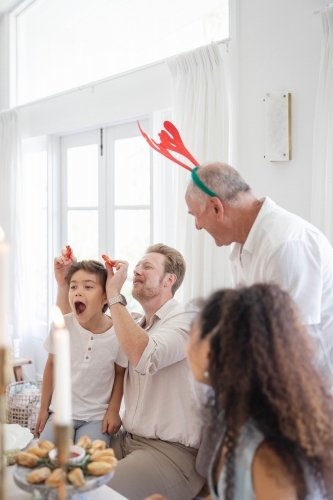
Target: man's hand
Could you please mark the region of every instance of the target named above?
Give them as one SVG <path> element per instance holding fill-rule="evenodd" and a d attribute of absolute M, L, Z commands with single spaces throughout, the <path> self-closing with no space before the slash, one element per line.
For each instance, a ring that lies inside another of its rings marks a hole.
<path fill-rule="evenodd" d="M 42 408 L 39 412 L 39 413 L 34 434 L 35 438 L 39 438 L 41 433 L 44 429 L 46 423 L 49 417 L 49 413 L 48 410 L 42 410 Z"/>
<path fill-rule="evenodd" d="M 66 284 L 65 279 L 66 276 L 69 268 L 73 263 L 77 261 L 76 257 L 74 255 L 72 251 L 71 256 L 69 259 L 66 256 L 66 249 L 63 249 L 62 252 L 61 256 L 55 258 L 54 261 L 54 273 L 58 286 L 63 286 Z"/>
<path fill-rule="evenodd" d="M 103 420 L 102 427 L 102 433 L 115 434 L 118 432 L 121 426 L 122 422 L 119 415 L 119 412 L 115 410 L 110 410 L 109 408 L 106 413 Z"/>
<path fill-rule="evenodd" d="M 115 296 L 120 294 L 122 287 L 125 282 L 127 278 L 129 264 L 126 261 L 116 260 L 113 267 L 107 263 L 105 263 L 108 275 L 106 285 L 106 289 L 108 300 Z M 117 270 L 114 273 L 114 267 Z"/>

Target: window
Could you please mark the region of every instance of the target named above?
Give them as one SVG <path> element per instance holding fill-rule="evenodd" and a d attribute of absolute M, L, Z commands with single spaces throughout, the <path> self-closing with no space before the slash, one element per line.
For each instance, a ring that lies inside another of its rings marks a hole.
<path fill-rule="evenodd" d="M 150 153 L 149 149 L 139 133 L 136 122 L 103 129 L 61 137 L 62 189 L 62 247 L 70 243 L 78 259 L 94 259 L 101 260 L 101 254 L 106 253 L 112 258 L 128 260 L 130 264 L 128 280 L 124 287 L 124 292 L 128 298 L 130 309 L 140 310 L 140 306 L 131 297 L 132 276 L 135 265 L 152 240 L 152 225 L 153 212 L 152 207 Z M 142 121 L 143 126 L 147 129 L 149 122 Z"/>
<path fill-rule="evenodd" d="M 144 0 L 56 0 L 27 0 L 12 12 L 13 28 L 17 34 L 11 38 L 16 39 L 16 47 L 11 57 L 15 59 L 16 76 L 11 105 L 22 104 L 109 77 L 195 48 L 229 36 L 229 0 Z"/>
<path fill-rule="evenodd" d="M 62 155 L 62 179 L 61 183 L 63 215 L 62 220 L 62 242 L 63 246 L 68 243 L 74 248 L 78 260 L 89 259 L 98 259 L 100 245 L 98 240 L 99 210 L 99 179 L 102 166 L 99 153 L 99 136 L 98 131 L 63 137 L 61 141 Z"/>
<path fill-rule="evenodd" d="M 48 330 L 49 320 L 49 307 L 48 252 L 48 233 L 49 229 L 48 222 L 49 215 L 48 192 L 48 170 L 46 137 L 24 140 L 22 159 L 23 163 L 24 207 L 24 216 L 25 246 L 24 251 L 27 265 L 25 271 L 28 275 L 29 291 L 30 296 L 35 298 L 32 302 L 31 322 L 35 336 L 45 337 Z"/>

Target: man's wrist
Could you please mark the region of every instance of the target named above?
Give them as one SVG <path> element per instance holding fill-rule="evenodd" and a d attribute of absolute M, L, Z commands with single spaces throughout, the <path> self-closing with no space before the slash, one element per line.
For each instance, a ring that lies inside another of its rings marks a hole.
<path fill-rule="evenodd" d="M 127 304 L 127 301 L 124 295 L 120 294 L 117 295 L 110 299 L 108 299 L 108 306 L 110 309 L 112 305 L 119 303 L 124 306 L 128 305 Z"/>
<path fill-rule="evenodd" d="M 110 289 L 108 290 L 107 291 L 107 299 L 110 300 L 121 293 L 121 288 L 120 290 Z"/>

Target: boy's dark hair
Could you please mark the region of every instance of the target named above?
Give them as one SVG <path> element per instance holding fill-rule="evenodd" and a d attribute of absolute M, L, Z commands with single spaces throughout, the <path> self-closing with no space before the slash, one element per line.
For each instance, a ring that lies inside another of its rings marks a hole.
<path fill-rule="evenodd" d="M 97 261 L 93 260 L 85 260 L 73 263 L 69 269 L 67 274 L 65 280 L 69 287 L 73 274 L 80 270 L 83 270 L 89 273 L 94 274 L 97 276 L 104 292 L 106 293 L 106 289 L 107 271 L 103 264 Z M 104 313 L 108 308 L 108 304 L 104 304 L 102 311 Z"/>

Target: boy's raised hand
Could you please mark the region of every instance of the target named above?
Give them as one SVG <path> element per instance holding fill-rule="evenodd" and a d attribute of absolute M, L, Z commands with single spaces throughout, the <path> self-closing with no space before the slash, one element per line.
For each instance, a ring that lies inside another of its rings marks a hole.
<path fill-rule="evenodd" d="M 73 263 L 77 261 L 77 260 L 71 248 L 71 252 L 70 253 L 67 246 L 66 248 L 62 250 L 62 254 L 54 259 L 54 273 L 58 286 L 62 286 L 66 284 L 65 279 L 69 268 Z"/>

